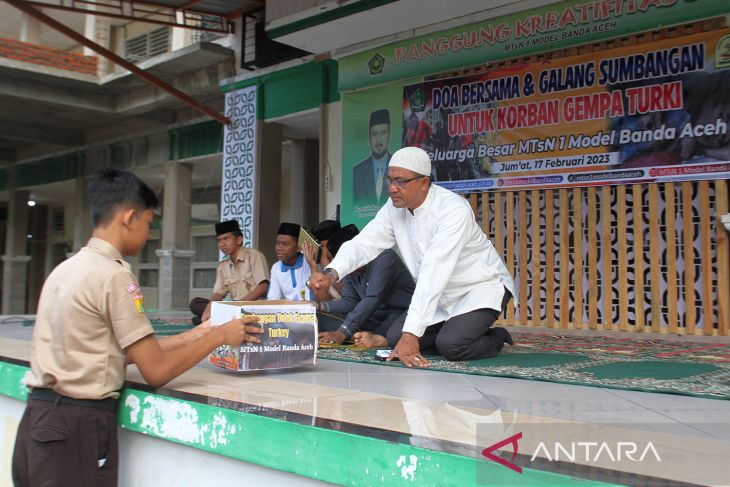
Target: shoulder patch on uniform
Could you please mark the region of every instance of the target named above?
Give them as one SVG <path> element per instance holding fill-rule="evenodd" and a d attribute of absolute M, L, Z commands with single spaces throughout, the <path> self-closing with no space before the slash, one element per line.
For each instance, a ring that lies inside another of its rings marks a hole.
<path fill-rule="evenodd" d="M 135 283 L 131 283 L 126 286 L 127 293 L 132 294 L 139 290 L 139 286 Z"/>
<path fill-rule="evenodd" d="M 144 304 L 144 297 L 141 292 L 132 297 L 133 300 L 137 309 L 138 313 L 143 314 L 145 313 Z"/>

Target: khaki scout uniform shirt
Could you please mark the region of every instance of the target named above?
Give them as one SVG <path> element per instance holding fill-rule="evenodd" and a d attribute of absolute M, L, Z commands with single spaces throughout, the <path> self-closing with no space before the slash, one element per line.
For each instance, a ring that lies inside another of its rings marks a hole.
<path fill-rule="evenodd" d="M 229 294 L 233 300 L 241 300 L 263 281 L 269 281 L 269 272 L 265 257 L 257 250 L 240 247 L 237 257 L 235 261 L 231 258 L 227 257 L 218 264 L 215 286 L 213 292 L 225 296 Z"/>
<path fill-rule="evenodd" d="M 84 248 L 54 269 L 44 283 L 39 302 L 31 349 L 31 370 L 26 378 L 29 387 L 51 388 L 60 394 L 79 399 L 100 399 L 118 397 L 126 376 L 126 357 L 124 349 L 154 332 L 150 323 L 144 314 L 143 299 L 137 280 L 117 249 L 105 240 L 92 237 Z"/>

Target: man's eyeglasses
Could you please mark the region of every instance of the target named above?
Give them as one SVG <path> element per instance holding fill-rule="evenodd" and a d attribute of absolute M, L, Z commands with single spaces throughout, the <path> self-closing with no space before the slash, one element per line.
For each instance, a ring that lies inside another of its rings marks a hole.
<path fill-rule="evenodd" d="M 389 186 L 392 184 L 398 188 L 402 188 L 408 183 L 415 180 L 425 177 L 426 176 L 420 175 L 415 177 L 407 179 L 399 177 L 393 178 L 387 176 L 383 178 L 384 182 Z"/>

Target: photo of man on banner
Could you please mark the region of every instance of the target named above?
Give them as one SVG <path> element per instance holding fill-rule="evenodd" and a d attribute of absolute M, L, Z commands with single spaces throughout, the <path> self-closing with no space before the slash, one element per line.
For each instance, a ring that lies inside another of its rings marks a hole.
<path fill-rule="evenodd" d="M 383 179 L 387 173 L 388 164 L 392 155 L 388 149 L 391 137 L 391 128 L 390 113 L 388 109 L 379 108 L 371 113 L 368 128 L 369 143 L 371 154 L 353 168 L 353 206 L 357 207 L 371 205 L 382 206 L 388 198 L 388 189 Z"/>

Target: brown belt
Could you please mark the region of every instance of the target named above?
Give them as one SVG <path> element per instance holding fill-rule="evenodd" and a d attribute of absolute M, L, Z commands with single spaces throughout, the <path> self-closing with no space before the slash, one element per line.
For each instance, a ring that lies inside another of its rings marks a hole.
<path fill-rule="evenodd" d="M 33 388 L 29 394 L 29 399 L 51 402 L 57 404 L 61 404 L 107 410 L 114 412 L 118 411 L 117 410 L 118 399 L 110 398 L 97 400 L 83 399 L 76 399 L 61 395 L 49 388 Z"/>

